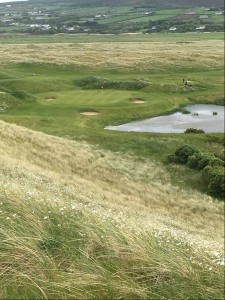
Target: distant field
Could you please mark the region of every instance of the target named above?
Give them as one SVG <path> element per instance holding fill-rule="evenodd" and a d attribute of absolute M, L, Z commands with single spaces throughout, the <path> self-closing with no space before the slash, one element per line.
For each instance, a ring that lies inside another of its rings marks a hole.
<path fill-rule="evenodd" d="M 0 45 L 0 64 L 23 63 L 43 63 L 68 64 L 93 68 L 111 69 L 115 68 L 119 69 L 128 68 L 143 70 L 148 70 L 157 71 L 174 69 L 178 70 L 187 69 L 204 69 L 223 66 L 223 57 L 224 53 L 222 40 L 208 40 L 192 41 L 188 40 L 179 42 L 178 40 L 174 41 L 171 39 L 165 44 L 165 40 L 157 41 L 151 41 L 151 36 L 149 41 L 128 43 L 130 42 L 106 42 L 72 43 L 56 44 L 58 43 L 46 44 L 5 44 Z"/>
<path fill-rule="evenodd" d="M 213 40 L 224 40 L 224 34 L 222 33 L 212 32 L 214 33 L 177 33 L 143 34 L 123 34 L 117 35 L 111 34 L 107 35 L 97 34 L 60 34 L 48 36 L 49 35 L 40 35 L 36 36 L 24 34 L 2 34 L 0 37 L 0 44 L 31 44 L 54 43 L 76 43 L 109 42 L 159 42 L 183 42 Z"/>
<path fill-rule="evenodd" d="M 166 9 L 167 6 L 154 4 L 150 8 L 145 5 L 140 5 L 136 2 L 130 2 L 128 6 L 121 3 L 119 7 L 115 2 L 113 6 L 102 5 L 99 3 L 95 6 L 84 3 L 71 3 L 67 1 L 61 2 L 50 1 L 46 3 L 29 1 L 29 10 L 27 12 L 26 3 L 15 3 L 10 7 L 2 4 L 0 12 L 0 32 L 5 33 L 9 32 L 14 33 L 31 33 L 35 35 L 45 34 L 68 33 L 100 33 L 108 34 L 112 33 L 116 34 L 133 32 L 140 33 L 152 32 L 151 28 L 154 26 L 156 32 L 169 33 L 171 26 L 176 26 L 176 32 L 197 32 L 199 24 L 206 26 L 201 31 L 208 32 L 219 32 L 223 31 L 224 17 L 218 14 L 222 8 L 218 6 L 216 10 L 209 9 L 206 7 L 185 7 L 181 8 L 170 6 L 170 9 Z"/>

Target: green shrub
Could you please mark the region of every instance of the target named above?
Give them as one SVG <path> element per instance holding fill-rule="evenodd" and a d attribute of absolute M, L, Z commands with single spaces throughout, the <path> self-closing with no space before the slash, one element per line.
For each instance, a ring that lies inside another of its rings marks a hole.
<path fill-rule="evenodd" d="M 225 196 L 225 183 L 224 168 L 223 166 L 219 166 L 215 167 L 209 165 L 205 167 L 202 172 L 202 177 L 203 183 L 207 185 L 208 192 L 213 195 L 220 196 Z"/>
<path fill-rule="evenodd" d="M 208 165 L 208 166 L 205 167 L 202 171 L 202 179 L 203 185 L 204 183 L 207 187 L 209 185 L 210 179 L 210 175 L 212 171 L 213 167 Z"/>
<path fill-rule="evenodd" d="M 18 98 L 24 100 L 35 100 L 35 97 L 29 93 L 21 90 L 17 90 L 17 91 L 10 92 L 12 93 L 10 94 L 16 98 Z"/>
<path fill-rule="evenodd" d="M 200 158 L 198 165 L 198 169 L 201 170 L 205 168 L 203 167 L 206 167 L 212 159 L 216 158 L 215 157 L 207 153 L 203 153 L 201 156 L 201 160 Z"/>
<path fill-rule="evenodd" d="M 148 86 L 150 83 L 148 80 L 144 79 L 138 79 L 122 81 L 114 81 L 99 77 L 93 76 L 89 76 L 78 80 L 74 81 L 75 84 L 82 87 L 86 89 L 109 89 L 130 90 L 138 90 Z"/>
<path fill-rule="evenodd" d="M 187 145 L 182 145 L 176 150 L 174 154 L 168 155 L 167 160 L 168 162 L 183 163 L 187 163 L 188 166 L 192 168 L 202 170 L 202 183 L 207 187 L 207 191 L 211 194 L 217 196 L 225 196 L 224 170 L 225 162 L 219 158 L 211 154 L 207 153 L 200 152 L 195 148 L 191 146 Z"/>
<path fill-rule="evenodd" d="M 205 168 L 208 165 L 213 167 L 224 166 L 224 162 L 221 159 L 217 158 L 216 157 L 206 153 L 197 152 L 192 155 L 188 157 L 187 165 L 192 168 L 200 169 L 201 170 Z"/>
<path fill-rule="evenodd" d="M 174 163 L 178 162 L 177 156 L 174 154 L 169 154 L 167 157 L 167 162 L 172 163 Z"/>
<path fill-rule="evenodd" d="M 187 128 L 189 129 L 186 129 L 184 133 L 199 133 L 197 134 L 201 133 L 205 133 L 204 130 L 192 128 Z"/>
<path fill-rule="evenodd" d="M 177 155 L 177 161 L 181 163 L 187 163 L 188 159 L 188 157 L 194 154 L 195 153 L 200 152 L 197 149 L 189 145 L 184 145 L 180 146 L 175 152 L 176 157 Z"/>
<path fill-rule="evenodd" d="M 225 190 L 224 173 L 224 168 L 222 167 L 218 167 L 216 168 L 212 168 L 209 174 L 209 180 L 208 191 L 212 194 L 223 196 L 225 195 Z"/>
<path fill-rule="evenodd" d="M 218 152 L 220 153 L 215 154 L 216 156 L 216 158 L 217 156 L 220 160 L 225 161 L 225 149 L 223 149 Z"/>
<path fill-rule="evenodd" d="M 224 167 L 225 162 L 224 161 L 220 159 L 215 157 L 216 158 L 213 158 L 209 161 L 208 166 L 215 167 Z"/>
<path fill-rule="evenodd" d="M 75 84 L 82 87 L 88 86 L 92 84 L 99 83 L 102 81 L 107 80 L 100 77 L 93 76 L 89 76 L 87 77 L 83 78 L 79 80 L 74 81 Z"/>
<path fill-rule="evenodd" d="M 199 162 L 202 158 L 203 154 L 201 152 L 198 152 L 194 153 L 195 154 L 189 156 L 188 158 L 187 165 L 192 168 L 198 169 Z"/>

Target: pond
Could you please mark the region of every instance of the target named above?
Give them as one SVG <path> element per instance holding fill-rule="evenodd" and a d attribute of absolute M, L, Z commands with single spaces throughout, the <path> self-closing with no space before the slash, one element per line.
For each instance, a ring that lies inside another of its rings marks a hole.
<path fill-rule="evenodd" d="M 224 132 L 224 106 L 214 105 L 208 105 L 200 104 L 198 105 L 192 105 L 184 107 L 190 113 L 186 114 L 179 112 L 174 113 L 170 115 L 161 116 L 134 122 L 129 123 L 117 126 L 109 126 L 104 129 L 121 131 L 144 132 L 167 133 L 183 133 L 188 128 L 202 129 L 207 133 Z"/>
<path fill-rule="evenodd" d="M 29 1 L 27 0 L 0 0 L 0 4 L 3 3 L 8 3 L 22 1 Z"/>

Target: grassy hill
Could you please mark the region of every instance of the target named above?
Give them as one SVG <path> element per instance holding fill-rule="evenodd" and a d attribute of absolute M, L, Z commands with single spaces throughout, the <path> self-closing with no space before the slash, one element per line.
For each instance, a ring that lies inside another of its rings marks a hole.
<path fill-rule="evenodd" d="M 178 110 L 181 105 L 199 103 L 224 104 L 223 33 L 164 34 L 156 35 L 63 35 L 49 36 L 9 35 L 1 37 L 0 54 L 0 220 L 0 299 L 142 299 L 199 299 L 206 300 L 224 299 L 224 229 L 224 205 L 220 198 L 207 196 L 200 171 L 178 164 L 166 164 L 166 156 L 185 143 L 222 159 L 224 149 L 224 133 L 188 134 L 174 134 L 122 132 L 104 130 L 105 126 L 152 117 Z M 192 82 L 192 89 L 186 88 L 181 80 L 189 76 Z M 96 81 L 105 83 L 104 88 L 94 85 Z M 135 90 L 137 82 L 148 83 Z M 142 104 L 132 101 L 137 98 L 142 100 Z M 98 115 L 83 115 L 92 112 Z"/>
<path fill-rule="evenodd" d="M 169 175 L 162 165 L 152 160 L 138 160 L 128 155 L 120 155 L 90 145 L 84 142 L 74 142 L 32 131 L 15 125 L 11 125 L 1 121 L 0 126 L 0 153 L 1 157 L 0 190 L 0 219 L 1 223 L 0 240 L 1 299 L 158 299 L 223 299 L 223 204 L 209 197 L 195 192 L 188 192 L 173 186 Z"/>
<path fill-rule="evenodd" d="M 224 2 L 221 0 L 195 0 L 197 1 L 191 0 L 167 0 L 169 1 L 161 0 L 116 0 L 112 1 L 106 0 L 81 0 L 68 0 L 64 1 L 65 4 L 69 4 L 73 6 L 88 7 L 90 6 L 95 7 L 103 6 L 107 7 L 107 6 L 111 7 L 122 6 L 129 6 L 134 5 L 132 6 L 151 7 L 157 7 L 155 8 L 162 7 L 166 8 L 169 7 L 197 7 L 201 6 L 222 7 L 224 6 Z M 53 3 L 51 2 L 58 3 L 56 2 L 61 3 L 63 2 L 60 0 L 54 1 L 56 0 L 48 0 L 44 2 L 47 3 Z M 31 1 L 40 3 L 40 1 L 34 0 Z"/>
<path fill-rule="evenodd" d="M 148 1 L 144 0 L 129 1 L 125 0 L 121 1 L 85 0 L 86 1 L 59 0 L 55 1 L 31 0 L 30 1 L 14 2 L 10 7 L 0 3 L 0 33 L 8 34 L 11 33 L 18 33 L 22 34 L 27 33 L 35 35 L 46 34 L 54 35 L 58 33 L 67 33 L 71 34 L 84 33 L 106 34 L 137 33 L 148 33 L 162 32 L 171 33 L 171 28 L 175 28 L 175 32 L 224 32 L 224 24 L 223 1 L 219 0 L 212 1 L 210 0 L 204 1 L 200 0 L 194 1 L 175 0 L 171 1 L 157 0 Z"/>

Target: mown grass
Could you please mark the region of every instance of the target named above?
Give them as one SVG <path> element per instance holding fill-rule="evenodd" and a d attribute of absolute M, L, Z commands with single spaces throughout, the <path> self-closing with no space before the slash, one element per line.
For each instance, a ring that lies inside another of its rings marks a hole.
<path fill-rule="evenodd" d="M 0 192 L 1 245 L 0 249 L 1 295 L 2 299 L 75 299 L 172 299 L 223 299 L 223 205 L 209 197 L 194 192 L 186 192 L 171 185 L 170 177 L 162 165 L 150 160 L 139 161 L 130 156 L 120 155 L 91 146 L 83 142 L 73 142 L 31 131 L 21 127 L 1 122 L 0 139 L 1 168 L 0 179 Z"/>

